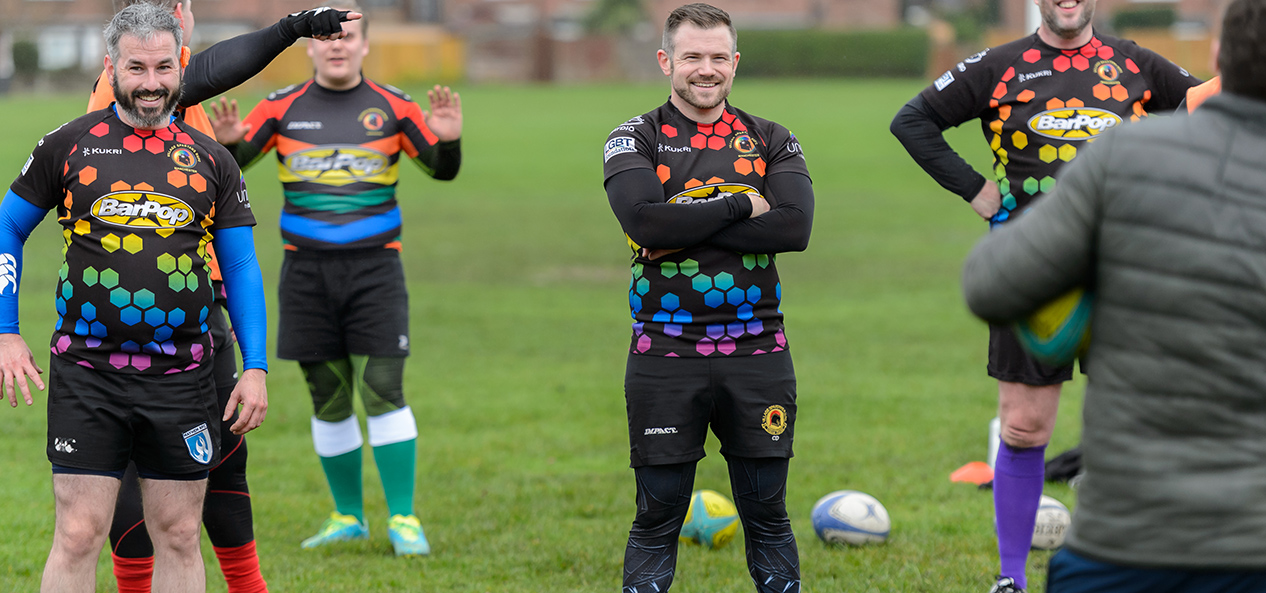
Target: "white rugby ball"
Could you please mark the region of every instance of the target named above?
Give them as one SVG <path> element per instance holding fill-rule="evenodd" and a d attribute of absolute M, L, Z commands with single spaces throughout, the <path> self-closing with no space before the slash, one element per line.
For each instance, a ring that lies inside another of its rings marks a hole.
<path fill-rule="evenodd" d="M 876 498 L 860 491 L 842 490 L 828 494 L 817 501 L 812 510 L 811 517 L 815 531 L 821 540 L 830 544 L 844 543 L 854 545 L 861 545 L 884 542 L 890 533 L 891 523 L 887 510 Z"/>
<path fill-rule="evenodd" d="M 1056 549 L 1063 545 L 1068 528 L 1071 523 L 1071 513 L 1061 502 L 1051 497 L 1043 495 L 1040 500 L 1032 540 L 1032 548 L 1046 550 Z"/>

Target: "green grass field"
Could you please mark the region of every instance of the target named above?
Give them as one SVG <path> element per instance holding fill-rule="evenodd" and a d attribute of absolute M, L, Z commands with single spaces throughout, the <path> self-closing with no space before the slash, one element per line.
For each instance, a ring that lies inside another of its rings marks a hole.
<path fill-rule="evenodd" d="M 269 377 L 270 407 L 266 424 L 250 435 L 250 475 L 261 564 L 273 591 L 433 591 L 478 592 L 616 591 L 634 502 L 621 383 L 629 335 L 627 246 L 602 189 L 601 147 L 612 127 L 665 101 L 668 86 L 464 87 L 464 167 L 457 181 L 442 185 L 407 167 L 399 188 L 406 221 L 404 258 L 411 289 L 413 353 L 406 371 L 406 393 L 420 424 L 417 508 L 434 550 L 430 558 L 395 560 L 385 534 L 386 512 L 371 459 L 365 460 L 370 542 L 310 552 L 297 547 L 333 508 L 309 435 L 311 405 L 296 364 L 273 360 Z M 928 179 L 886 130 L 892 114 L 927 81 L 756 81 L 739 78 L 732 103 L 785 125 L 799 136 L 814 179 L 817 204 L 814 234 L 807 252 L 780 257 L 786 319 L 799 382 L 796 456 L 791 465 L 788 506 L 800 547 L 805 591 L 985 591 L 996 569 L 991 496 L 973 486 L 948 482 L 952 469 L 985 456 L 987 424 L 996 412 L 995 386 L 984 374 L 987 328 L 965 311 L 958 282 L 962 258 L 986 227 L 963 202 Z M 0 409 L 0 591 L 35 591 L 51 539 L 53 513 L 42 394 L 33 408 Z M 865 548 L 830 548 L 817 541 L 808 517 L 816 498 L 844 487 L 866 491 L 884 502 L 894 521 L 888 544 Z M 47 360 L 61 231 L 50 216 L 26 245 L 22 333 L 40 360 Z M 0 97 L 7 139 L 0 149 L 0 169 L 13 179 L 41 135 L 81 113 L 85 97 Z M 674 592 L 752 591 L 740 544 L 714 551 L 683 546 Z M 276 223 L 281 193 L 271 155 L 247 173 L 266 288 L 272 298 L 281 252 Z M 1050 455 L 1077 443 L 1083 379 L 1067 388 Z M 725 466 L 712 439 L 695 486 L 729 492 Z M 951 142 L 984 171 L 988 151 L 975 125 L 951 132 Z M 1031 556 L 1030 591 L 1042 592 L 1047 552 Z M 210 591 L 225 591 L 209 543 L 204 543 Z M 106 553 L 98 570 L 99 591 L 115 591 Z M 1049 484 L 1046 492 L 1073 506 L 1073 492 Z"/>

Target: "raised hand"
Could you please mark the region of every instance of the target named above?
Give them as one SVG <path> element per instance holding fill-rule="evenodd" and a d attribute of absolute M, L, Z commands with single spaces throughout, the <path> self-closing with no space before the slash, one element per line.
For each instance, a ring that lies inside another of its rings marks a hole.
<path fill-rule="evenodd" d="M 363 15 L 359 12 L 341 11 L 326 7 L 322 7 L 290 14 L 282 20 L 288 25 L 298 37 L 310 37 L 314 39 L 324 41 L 341 39 L 347 35 L 340 24 L 343 22 L 360 19 Z"/>
<path fill-rule="evenodd" d="M 449 88 L 436 85 L 432 90 L 428 90 L 427 94 L 430 106 L 430 112 L 424 112 L 425 125 L 442 141 L 448 141 L 460 138 L 462 130 L 462 113 L 460 95 Z"/>
<path fill-rule="evenodd" d="M 229 101 L 222 96 L 218 102 L 211 101 L 211 113 L 209 117 L 217 141 L 224 145 L 232 145 L 241 142 L 250 130 L 252 125 L 242 122 L 236 100 Z"/>

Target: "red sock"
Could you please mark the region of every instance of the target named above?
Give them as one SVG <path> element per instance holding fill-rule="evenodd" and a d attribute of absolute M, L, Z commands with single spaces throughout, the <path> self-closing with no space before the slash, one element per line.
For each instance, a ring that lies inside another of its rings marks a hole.
<path fill-rule="evenodd" d="M 116 578 L 119 593 L 151 593 L 151 586 L 154 560 L 153 556 L 142 558 L 126 558 L 118 556 L 112 553 L 113 571 Z"/>
<path fill-rule="evenodd" d="M 267 584 L 261 575 L 255 540 L 241 546 L 230 548 L 213 547 L 226 581 L 229 593 L 268 593 Z"/>

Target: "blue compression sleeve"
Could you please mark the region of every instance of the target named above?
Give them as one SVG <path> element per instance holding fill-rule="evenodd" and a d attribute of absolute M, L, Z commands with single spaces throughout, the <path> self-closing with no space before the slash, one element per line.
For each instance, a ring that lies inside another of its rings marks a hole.
<path fill-rule="evenodd" d="M 19 306 L 18 291 L 23 259 L 23 247 L 30 234 L 48 212 L 32 204 L 9 190 L 0 204 L 0 333 L 19 333 Z"/>
<path fill-rule="evenodd" d="M 213 243 L 218 259 L 227 294 L 227 308 L 243 356 L 243 369 L 259 368 L 267 372 L 266 341 L 267 318 L 261 271 L 256 257 L 252 227 L 243 226 L 215 230 Z"/>

